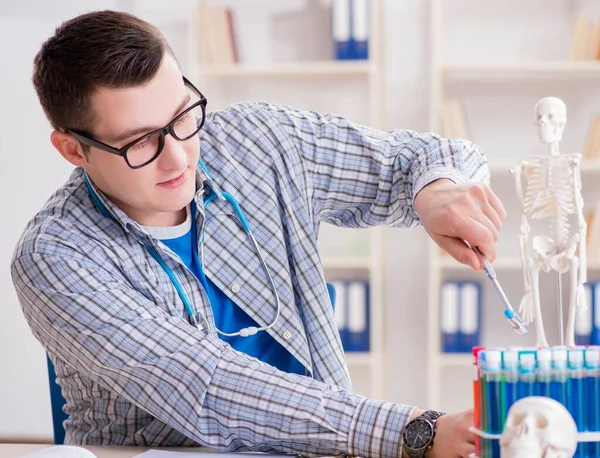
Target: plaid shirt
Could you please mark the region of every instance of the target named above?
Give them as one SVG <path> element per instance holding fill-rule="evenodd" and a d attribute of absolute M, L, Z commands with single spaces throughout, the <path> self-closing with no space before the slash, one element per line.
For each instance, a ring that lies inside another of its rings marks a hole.
<path fill-rule="evenodd" d="M 25 316 L 31 329 L 55 363 L 58 380 L 67 401 L 66 442 L 73 444 L 110 444 L 155 446 L 202 445 L 223 450 L 248 450 L 330 455 L 343 453 L 367 456 L 400 456 L 402 430 L 413 408 L 353 394 L 317 248 L 317 235 L 321 221 L 348 227 L 387 225 L 409 227 L 419 223 L 411 202 L 419 189 L 443 176 L 458 182 L 488 182 L 487 159 L 473 143 L 403 130 L 384 132 L 353 124 L 343 118 L 261 103 L 244 103 L 210 114 L 201 133 L 201 153 L 216 183 L 236 197 L 250 224 L 272 275 L 282 306 L 280 319 L 268 332 L 306 367 L 306 376 L 285 373 L 231 348 L 216 336 L 210 305 L 200 283 L 172 252 L 96 190 L 113 218 L 102 217 L 86 189 L 81 168 L 75 170 L 67 183 L 55 192 L 25 229 L 12 259 L 12 277 Z M 272 322 L 275 311 L 274 295 L 254 249 L 234 219 L 222 216 L 232 208 L 218 200 L 203 210 L 205 173 L 197 167 L 197 229 L 205 228 L 203 263 L 207 276 L 262 327 Z M 168 275 L 143 245 L 153 246 L 180 281 L 189 300 L 212 326 L 207 330 L 193 326 Z"/>

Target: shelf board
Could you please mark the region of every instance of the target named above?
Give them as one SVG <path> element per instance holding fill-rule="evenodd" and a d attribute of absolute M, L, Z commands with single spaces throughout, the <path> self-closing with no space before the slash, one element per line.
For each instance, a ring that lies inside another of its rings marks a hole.
<path fill-rule="evenodd" d="M 368 352 L 345 352 L 345 358 L 348 365 L 356 366 L 358 365 L 362 366 L 375 364 L 377 357 L 374 353 Z"/>
<path fill-rule="evenodd" d="M 439 353 L 437 360 L 439 365 L 445 367 L 465 367 L 473 365 L 473 357 L 471 353 Z"/>
<path fill-rule="evenodd" d="M 513 159 L 504 159 L 498 160 L 490 159 L 489 164 L 490 173 L 510 173 L 510 170 L 516 166 L 521 158 L 515 158 Z M 595 173 L 600 172 L 600 160 L 587 160 L 583 159 L 581 163 L 581 173 Z"/>
<path fill-rule="evenodd" d="M 522 266 L 520 257 L 513 257 L 508 256 L 504 257 L 498 257 L 492 264 L 493 269 L 513 270 L 521 270 Z M 442 269 L 472 270 L 470 266 L 461 264 L 449 256 L 444 255 L 440 257 L 440 265 Z M 587 261 L 587 270 L 600 270 L 600 260 Z"/>
<path fill-rule="evenodd" d="M 356 270 L 367 270 L 371 269 L 372 265 L 372 260 L 368 257 L 323 257 L 322 264 L 324 269 L 333 270 L 345 270 L 349 269 Z"/>
<path fill-rule="evenodd" d="M 496 269 L 521 269 L 521 261 L 519 257 L 498 257 L 491 265 Z M 455 259 L 445 255 L 440 257 L 440 264 L 441 268 L 446 269 L 471 270 L 473 269 L 469 266 L 459 263 Z"/>
<path fill-rule="evenodd" d="M 372 71 L 374 67 L 370 62 L 365 60 L 359 61 L 340 61 L 332 60 L 330 61 L 313 61 L 282 63 L 276 63 L 260 65 L 241 64 L 219 65 L 216 64 L 206 65 L 199 64 L 196 66 L 197 74 L 202 77 L 270 76 L 308 76 L 331 75 L 368 75 Z"/>
<path fill-rule="evenodd" d="M 582 78 L 597 79 L 600 75 L 600 61 L 589 60 L 571 61 L 565 60 L 563 61 L 555 61 L 488 63 L 478 63 L 470 64 L 466 63 L 448 64 L 442 67 L 443 76 L 447 79 L 460 80 L 478 80 L 482 81 L 489 80 L 505 80 L 510 79 L 517 80 L 521 79 L 558 78 Z"/>

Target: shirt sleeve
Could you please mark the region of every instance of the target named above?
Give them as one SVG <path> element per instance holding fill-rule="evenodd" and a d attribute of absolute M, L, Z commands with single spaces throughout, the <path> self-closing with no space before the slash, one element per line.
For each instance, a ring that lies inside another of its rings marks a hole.
<path fill-rule="evenodd" d="M 244 450 L 322 455 L 350 454 L 366 456 L 399 456 L 401 452 L 400 432 L 412 412 L 411 407 L 366 398 L 304 376 L 282 372 L 249 356 L 234 350 L 214 334 L 201 331 L 191 325 L 183 318 L 169 315 L 113 272 L 80 255 L 69 257 L 64 254 L 24 253 L 12 262 L 12 277 L 24 314 L 35 336 L 48 351 L 71 367 L 202 445 L 226 451 Z"/>
<path fill-rule="evenodd" d="M 268 111 L 274 122 L 286 131 L 301 156 L 306 173 L 314 217 L 318 220 L 349 227 L 363 227 L 375 225 L 384 225 L 410 227 L 420 223 L 413 206 L 414 198 L 423 187 L 439 178 L 447 178 L 457 183 L 489 183 L 489 172 L 486 158 L 479 147 L 467 140 L 443 138 L 433 133 L 420 133 L 409 130 L 398 130 L 382 131 L 356 124 L 335 114 L 325 114 L 263 103 L 262 108 Z"/>

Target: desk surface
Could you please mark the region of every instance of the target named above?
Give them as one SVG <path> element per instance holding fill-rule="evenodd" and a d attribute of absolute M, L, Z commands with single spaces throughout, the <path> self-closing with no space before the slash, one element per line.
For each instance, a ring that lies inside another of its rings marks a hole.
<path fill-rule="evenodd" d="M 97 458 L 131 458 L 146 451 L 152 449 L 143 447 L 114 447 L 108 446 L 104 447 L 98 446 L 85 446 L 84 448 L 95 454 Z M 52 445 L 26 444 L 0 444 L 0 458 L 19 458 L 28 453 L 51 446 Z M 206 452 L 211 450 L 202 448 L 173 448 L 163 450 Z"/>

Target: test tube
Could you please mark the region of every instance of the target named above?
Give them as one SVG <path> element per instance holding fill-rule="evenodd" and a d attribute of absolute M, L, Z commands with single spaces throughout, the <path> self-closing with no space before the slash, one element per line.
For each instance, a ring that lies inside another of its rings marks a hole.
<path fill-rule="evenodd" d="M 590 407 L 587 412 L 587 431 L 600 432 L 600 347 L 596 346 L 591 346 L 586 348 L 584 354 L 586 378 L 587 403 Z M 598 442 L 588 442 L 586 456 L 593 457 L 599 456 L 600 448 Z"/>
<path fill-rule="evenodd" d="M 519 352 L 516 350 L 505 350 L 503 353 L 504 390 L 505 398 L 505 402 L 502 419 L 503 426 L 508 415 L 508 411 L 513 404 L 517 401 L 518 397 L 517 389 L 519 378 Z"/>
<path fill-rule="evenodd" d="M 483 356 L 484 367 L 483 365 L 485 378 L 484 380 L 485 404 L 487 415 L 487 432 L 494 434 L 502 434 L 501 414 L 504 398 L 502 376 L 502 350 L 496 350 L 488 349 Z M 494 440 L 489 447 L 489 453 L 485 455 L 491 458 L 500 458 L 500 449 L 498 440 Z"/>
<path fill-rule="evenodd" d="M 551 397 L 562 404 L 568 409 L 567 400 L 567 382 L 568 378 L 567 359 L 567 351 L 566 347 L 554 347 L 551 349 L 552 357 L 552 372 L 551 393 Z"/>
<path fill-rule="evenodd" d="M 535 350 L 523 350 L 519 352 L 519 379 L 517 387 L 517 393 L 518 399 L 522 399 L 522 398 L 535 395 L 535 386 L 536 354 Z"/>
<path fill-rule="evenodd" d="M 585 374 L 584 367 L 584 348 L 580 347 L 575 347 L 568 350 L 568 359 L 569 377 L 568 386 L 569 388 L 568 409 L 577 425 L 578 431 L 584 431 L 583 427 L 586 422 L 586 414 L 584 400 Z M 575 458 L 580 458 L 584 457 L 583 443 L 580 442 L 574 455 Z"/>
<path fill-rule="evenodd" d="M 552 354 L 550 348 L 541 348 L 537 350 L 537 363 L 536 384 L 536 388 L 535 392 L 537 396 L 551 397 L 552 360 Z"/>
<path fill-rule="evenodd" d="M 480 430 L 483 430 L 481 418 L 482 407 L 481 390 L 481 369 L 479 365 L 479 353 L 484 350 L 484 347 L 478 346 L 472 348 L 473 364 L 473 395 L 474 417 L 474 427 Z M 477 434 L 475 437 L 475 455 L 482 457 L 481 448 L 481 437 Z"/>

